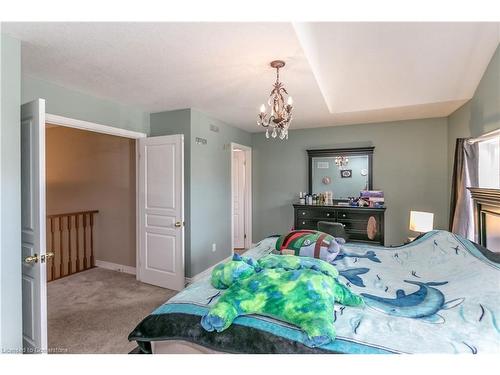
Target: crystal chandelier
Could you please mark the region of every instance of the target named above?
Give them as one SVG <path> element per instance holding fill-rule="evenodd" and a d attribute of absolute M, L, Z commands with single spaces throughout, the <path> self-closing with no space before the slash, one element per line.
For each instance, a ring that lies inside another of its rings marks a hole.
<path fill-rule="evenodd" d="M 270 137 L 269 129 L 272 128 L 271 136 L 275 139 L 278 135 L 280 139 L 288 139 L 288 131 L 292 118 L 293 100 L 291 96 L 289 96 L 283 84 L 279 80 L 279 69 L 285 67 L 285 62 L 280 60 L 270 62 L 270 66 L 276 69 L 276 81 L 274 84 L 268 100 L 268 104 L 270 108 L 270 114 L 266 113 L 266 107 L 263 103 L 260 108 L 257 124 L 266 128 L 266 138 Z M 287 97 L 286 104 L 285 103 L 284 93 Z"/>

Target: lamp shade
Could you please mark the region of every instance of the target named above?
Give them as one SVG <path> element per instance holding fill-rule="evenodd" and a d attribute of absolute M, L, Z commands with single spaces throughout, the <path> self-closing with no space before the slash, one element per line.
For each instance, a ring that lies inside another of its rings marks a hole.
<path fill-rule="evenodd" d="M 433 230 L 433 221 L 434 215 L 433 213 L 416 211 L 410 211 L 410 220 L 409 229 L 413 231 L 420 232 L 427 232 Z"/>

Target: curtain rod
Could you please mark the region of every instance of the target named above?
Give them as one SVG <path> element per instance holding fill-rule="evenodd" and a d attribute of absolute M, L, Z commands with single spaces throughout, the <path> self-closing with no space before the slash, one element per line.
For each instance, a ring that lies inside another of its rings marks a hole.
<path fill-rule="evenodd" d="M 468 143 L 472 144 L 477 142 L 487 140 L 496 137 L 500 136 L 500 128 L 495 130 L 494 130 L 484 134 L 478 137 L 469 139 L 468 142 Z"/>

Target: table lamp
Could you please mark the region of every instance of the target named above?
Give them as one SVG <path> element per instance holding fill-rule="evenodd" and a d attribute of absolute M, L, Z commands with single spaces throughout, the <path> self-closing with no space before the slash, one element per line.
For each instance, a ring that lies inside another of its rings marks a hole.
<path fill-rule="evenodd" d="M 434 215 L 433 213 L 417 211 L 410 211 L 410 220 L 409 229 L 412 231 L 419 232 L 419 234 L 433 230 L 433 221 Z"/>

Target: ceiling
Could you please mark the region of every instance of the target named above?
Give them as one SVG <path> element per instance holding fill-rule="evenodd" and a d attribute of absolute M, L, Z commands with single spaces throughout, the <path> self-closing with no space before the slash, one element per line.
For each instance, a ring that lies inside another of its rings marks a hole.
<path fill-rule="evenodd" d="M 294 101 L 294 117 L 292 129 L 447 116 L 471 98 L 500 40 L 500 23 L 333 23 L 13 23 L 2 23 L 2 31 L 22 41 L 22 55 L 23 73 L 96 96 L 139 108 L 149 113 L 190 107 L 198 109 L 225 122 L 252 132 L 262 131 L 255 123 L 260 104 L 266 101 L 276 73 L 268 65 L 271 60 L 282 59 L 287 63 L 280 75 Z"/>

